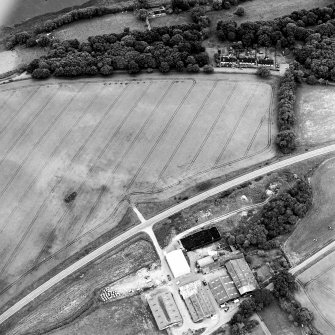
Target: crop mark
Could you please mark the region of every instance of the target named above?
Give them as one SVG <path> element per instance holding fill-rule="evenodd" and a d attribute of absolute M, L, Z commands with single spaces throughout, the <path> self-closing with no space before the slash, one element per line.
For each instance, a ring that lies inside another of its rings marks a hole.
<path fill-rule="evenodd" d="M 42 135 L 34 145 L 25 157 L 24 159 L 11 177 L 4 188 L 0 191 L 0 200 L 4 194 L 7 190 L 13 181 L 21 170 L 23 166 L 27 161 L 31 155 L 36 149 L 43 140 L 45 137 L 64 113 L 66 112 L 73 101 L 82 90 L 84 86 L 82 86 L 69 101 L 61 110 L 56 116 L 43 133 Z"/>
<path fill-rule="evenodd" d="M 68 166 L 70 166 L 73 162 L 79 155 L 86 146 L 89 141 L 93 136 L 99 128 L 103 121 L 115 106 L 129 86 L 130 85 L 126 85 L 120 93 L 113 101 L 108 107 L 106 111 L 103 115 L 99 122 L 98 122 L 92 130 L 89 135 L 85 140 L 84 142 L 76 152 L 76 153 L 72 158 Z M 52 235 L 58 227 L 58 225 L 56 224 L 47 238 L 45 243 L 42 248 L 40 254 L 44 254 L 43 253 Z M 71 133 L 73 129 L 70 129 L 62 141 Z M 81 120 L 85 113 L 81 115 L 81 117 L 77 120 L 77 124 Z M 57 184 L 58 184 L 62 181 L 64 177 L 61 177 Z M 69 213 L 65 210 L 65 214 Z M 60 147 L 61 145 L 57 146 Z M 96 100 L 95 98 L 94 101 Z"/>
<path fill-rule="evenodd" d="M 162 178 L 162 177 L 166 171 L 170 164 L 173 159 L 187 136 L 193 125 L 203 109 L 206 103 L 212 94 L 215 89 L 217 85 L 217 81 L 215 81 L 210 91 L 208 92 L 196 114 L 195 114 L 187 128 L 179 142 L 170 156 L 168 160 L 161 171 L 153 188 L 157 187 L 156 186 Z"/>
<path fill-rule="evenodd" d="M 15 93 L 17 91 L 13 90 L 9 96 L 4 100 L 0 107 L 0 110 L 2 110 L 2 109 L 12 97 Z"/>
<path fill-rule="evenodd" d="M 137 140 L 156 111 L 170 90 L 174 83 L 174 81 L 172 81 L 167 89 L 166 89 L 164 93 L 150 113 L 147 117 L 144 123 L 141 127 L 123 155 L 122 156 L 112 171 L 112 174 L 109 176 L 104 184 L 108 185 L 111 180 L 111 179 L 121 165 L 123 161 L 126 156 L 131 150 L 134 144 Z M 95 201 L 84 221 L 77 233 L 76 236 L 80 235 L 83 229 L 95 210 L 99 203 L 104 193 L 104 189 L 101 189 L 98 194 L 98 196 Z M 145 95 L 150 85 L 149 85 L 147 89 L 144 94 L 140 97 L 133 109 L 137 106 L 138 103 Z"/>
<path fill-rule="evenodd" d="M 261 119 L 255 132 L 243 156 L 244 157 L 246 157 L 248 154 L 261 128 L 266 118 L 266 115 L 264 115 Z"/>
<path fill-rule="evenodd" d="M 237 85 L 237 83 L 236 82 L 232 90 L 228 96 L 227 97 L 218 114 L 212 124 L 203 141 L 197 151 L 195 155 L 191 161 L 187 169 L 187 171 L 191 170 L 195 162 L 202 151 L 210 136 L 215 127 L 217 123 L 221 117 L 223 113 L 226 109 L 227 105 L 229 104 L 232 97 L 236 89 Z"/>
<path fill-rule="evenodd" d="M 132 108 L 131 108 L 116 129 L 113 134 L 109 139 L 104 147 L 95 160 L 95 161 L 92 167 L 89 172 L 91 173 L 93 170 L 93 168 L 97 161 L 101 158 L 102 154 L 101 152 L 105 152 L 109 147 L 111 143 L 117 135 L 120 130 L 135 108 L 140 100 L 142 99 L 142 94 L 136 101 Z M 123 94 L 125 91 L 130 85 L 127 85 L 111 106 L 111 108 L 114 107 L 117 102 Z M 53 230 L 49 235 L 46 242 L 43 247 L 42 250 L 44 250 L 51 235 L 54 231 L 59 225 L 57 224 Z M 69 211 L 70 210 L 66 210 L 62 216 L 60 221 L 57 221 L 61 224 L 62 224 L 64 219 Z M 85 181 L 83 181 L 80 185 L 77 191 L 79 193 L 80 193 L 85 183 Z M 91 137 L 90 135 L 90 137 L 86 139 L 85 144 L 81 146 L 80 151 L 84 148 Z M 143 94 L 145 94 L 151 85 L 151 82 L 146 88 Z M 71 164 L 73 162 L 74 158 L 78 156 L 80 154 L 78 154 L 71 160 Z M 93 213 L 92 208 L 91 208 L 89 213 Z M 94 132 L 99 128 L 97 126 Z M 91 135 L 93 135 L 92 132 Z"/>
<path fill-rule="evenodd" d="M 4 161 L 5 161 L 7 157 L 11 152 L 14 148 L 28 131 L 31 126 L 35 121 L 41 114 L 49 104 L 53 98 L 57 95 L 57 90 L 53 95 L 52 94 L 44 104 L 34 116 L 28 123 L 26 127 L 23 129 L 21 129 L 21 131 L 18 137 L 14 140 L 12 144 L 6 152 L 2 158 L 0 162 L 0 167 Z"/>
<path fill-rule="evenodd" d="M 6 130 L 11 123 L 13 121 L 26 105 L 33 97 L 37 92 L 39 89 L 39 87 L 38 87 L 33 91 L 32 91 L 24 101 L 23 103 L 10 119 L 7 123 L 0 131 L 0 135 L 2 135 L 5 130 L 6 132 Z"/>
<path fill-rule="evenodd" d="M 216 160 L 214 164 L 215 166 L 218 165 L 222 158 L 227 148 L 233 137 L 234 136 L 237 129 L 249 106 L 251 102 L 251 101 L 255 95 L 256 90 L 257 92 L 258 87 L 259 86 L 257 86 L 253 93 L 252 93 L 247 101 L 247 102 L 240 115 L 238 120 L 235 125 L 226 142 Z"/>
<path fill-rule="evenodd" d="M 56 183 L 52 188 L 50 193 L 49 194 L 44 200 L 42 204 L 39 208 L 33 219 L 28 226 L 16 247 L 14 249 L 9 258 L 0 271 L 1 272 L 5 271 L 8 266 L 13 260 L 19 250 L 20 247 L 27 236 L 31 230 L 38 217 L 44 208 L 49 199 L 50 194 L 52 194 L 61 181 L 61 179 L 56 182 Z M 89 105 L 83 110 L 84 114 L 92 105 L 101 93 L 100 91 L 99 93 L 94 96 L 91 101 Z"/>
<path fill-rule="evenodd" d="M 193 89 L 196 83 L 194 80 L 192 85 L 188 90 L 181 101 L 168 121 L 164 128 L 155 142 L 154 146 L 151 149 L 135 174 L 129 183 L 127 187 L 127 191 L 129 190 L 135 181 L 141 171 L 147 162 L 159 143 L 163 137 L 170 126 L 175 117 L 180 110 L 183 105 Z"/>

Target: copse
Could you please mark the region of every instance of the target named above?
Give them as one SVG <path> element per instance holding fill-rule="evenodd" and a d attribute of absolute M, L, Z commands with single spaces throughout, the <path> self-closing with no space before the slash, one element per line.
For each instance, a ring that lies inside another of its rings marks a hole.
<path fill-rule="evenodd" d="M 174 69 L 182 72 L 186 66 L 188 72 L 199 72 L 200 68 L 208 64 L 209 58 L 204 48 L 201 44 L 202 40 L 201 27 L 195 24 L 153 28 L 151 31 L 133 31 L 125 30 L 121 33 L 92 36 L 85 42 L 80 43 L 77 39 L 62 41 L 53 40 L 47 55 L 33 61 L 27 67 L 28 73 L 33 73 L 36 69 L 46 68 L 52 75 L 59 77 L 75 77 L 85 75 L 111 75 L 114 70 L 125 70 L 132 74 L 136 74 L 142 70 L 157 69 L 164 73 Z M 37 77 L 43 80 L 43 74 L 36 70 Z"/>

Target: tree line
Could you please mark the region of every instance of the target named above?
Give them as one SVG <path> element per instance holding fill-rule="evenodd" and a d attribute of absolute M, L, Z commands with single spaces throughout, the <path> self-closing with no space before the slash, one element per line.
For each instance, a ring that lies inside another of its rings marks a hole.
<path fill-rule="evenodd" d="M 195 23 L 175 26 L 165 27 L 156 27 L 149 31 L 131 31 L 127 29 L 122 33 L 101 35 L 89 37 L 87 41 L 80 43 L 77 39 L 62 41 L 55 40 L 51 42 L 50 49 L 47 55 L 33 60 L 27 67 L 27 71 L 36 79 L 45 79 L 52 75 L 59 77 L 75 77 L 83 75 L 111 75 L 114 70 L 126 70 L 131 74 L 135 74 L 144 69 L 149 70 L 158 69 L 163 73 L 169 72 L 172 68 L 178 71 L 199 72 L 200 68 L 205 66 L 206 72 L 211 72 L 212 68 L 206 66 L 209 62 L 209 57 L 201 43 L 202 42 L 201 27 Z"/>

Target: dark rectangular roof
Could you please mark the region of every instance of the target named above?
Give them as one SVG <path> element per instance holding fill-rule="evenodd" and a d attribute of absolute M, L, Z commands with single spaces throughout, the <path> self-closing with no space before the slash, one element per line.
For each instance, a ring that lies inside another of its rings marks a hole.
<path fill-rule="evenodd" d="M 220 240 L 221 236 L 216 227 L 212 227 L 212 228 L 205 230 L 200 231 L 191 235 L 181 239 L 184 248 L 188 251 L 203 247 L 207 245 L 215 242 L 219 240 Z"/>

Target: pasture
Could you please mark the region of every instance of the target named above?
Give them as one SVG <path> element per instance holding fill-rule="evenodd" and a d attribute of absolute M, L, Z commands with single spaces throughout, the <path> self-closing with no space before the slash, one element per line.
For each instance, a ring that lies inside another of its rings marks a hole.
<path fill-rule="evenodd" d="M 335 196 L 334 180 L 335 176 L 335 158 L 327 160 L 316 170 L 311 179 L 311 184 L 313 191 L 313 206 L 307 216 L 300 220 L 294 231 L 285 243 L 285 251 L 290 260 L 293 264 L 297 264 L 303 259 L 310 255 L 335 238 L 335 224 L 334 216 L 335 212 L 333 204 L 333 200 Z M 334 230 L 329 230 L 330 225 Z"/>
<path fill-rule="evenodd" d="M 296 299 L 312 311 L 314 315 L 314 325 L 323 335 L 331 335 L 335 333 L 335 264 L 335 253 L 334 251 L 322 259 L 297 276 L 298 281 L 302 285 L 299 291 L 296 295 Z"/>
<path fill-rule="evenodd" d="M 131 202 L 138 196 L 145 201 L 145 194 L 163 196 L 172 192 L 176 193 L 187 186 L 225 173 L 230 169 L 259 163 L 274 155 L 271 145 L 271 111 L 272 87 L 255 79 L 247 81 L 175 79 L 168 77 L 157 79 L 143 79 L 123 81 L 50 81 L 42 85 L 31 82 L 14 83 L 1 87 L 0 144 L 0 251 L 1 255 L 0 278 L 2 285 L 1 295 L 3 304 L 29 284 L 106 232 L 116 227 Z M 78 195 L 72 202 L 66 203 L 63 198 L 75 191 Z"/>
<path fill-rule="evenodd" d="M 335 103 L 335 89 L 331 86 L 319 86 L 313 87 L 309 85 L 303 85 L 298 89 L 297 100 L 297 139 L 301 145 L 316 145 L 335 140 L 335 134 L 334 130 L 335 118 L 333 107 Z"/>

